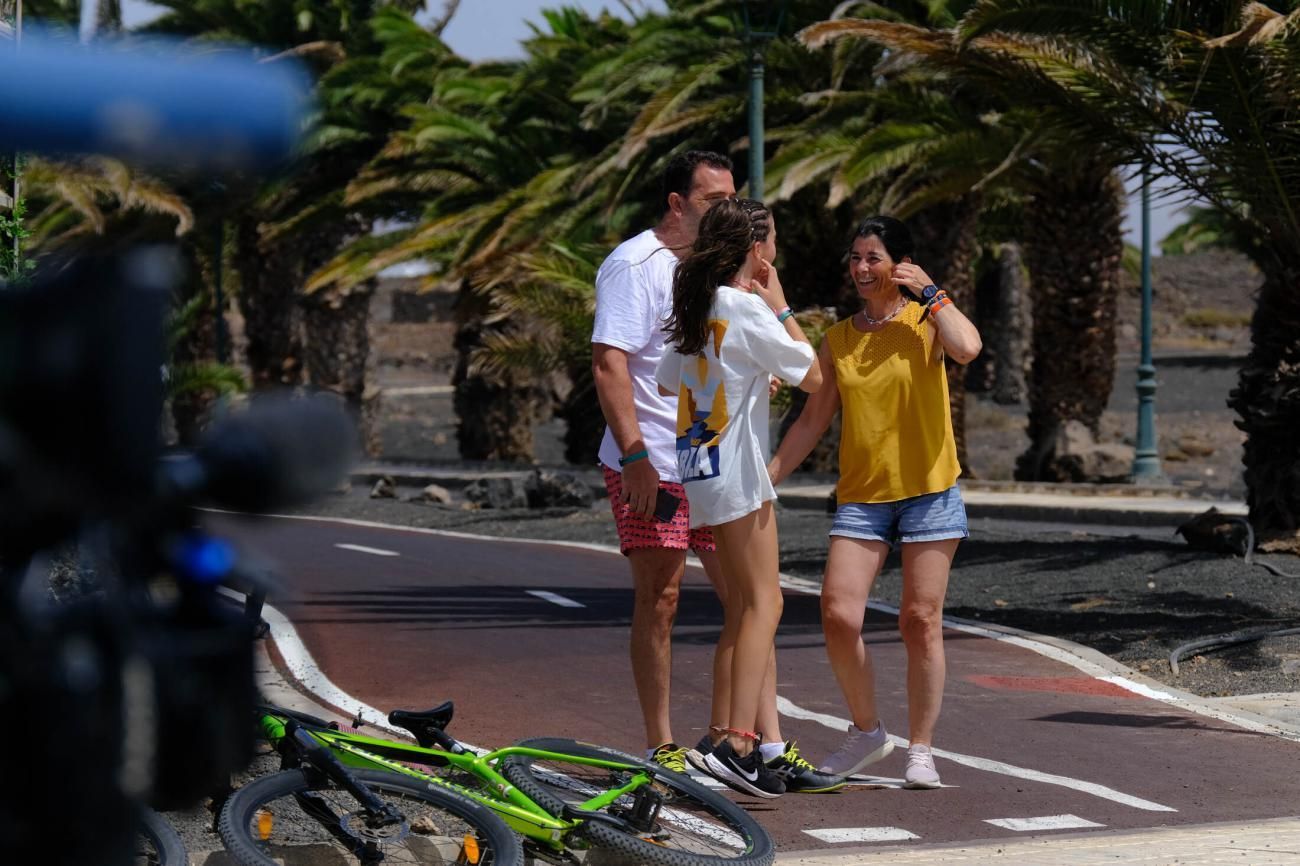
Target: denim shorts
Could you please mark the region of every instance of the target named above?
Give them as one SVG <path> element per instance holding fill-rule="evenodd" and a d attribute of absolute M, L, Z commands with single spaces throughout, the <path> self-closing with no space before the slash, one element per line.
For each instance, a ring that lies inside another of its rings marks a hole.
<path fill-rule="evenodd" d="M 955 485 L 946 490 L 887 503 L 844 503 L 838 507 L 829 535 L 884 542 L 896 549 L 901 543 L 908 543 L 967 538 L 969 534 L 966 513 L 959 488 Z"/>

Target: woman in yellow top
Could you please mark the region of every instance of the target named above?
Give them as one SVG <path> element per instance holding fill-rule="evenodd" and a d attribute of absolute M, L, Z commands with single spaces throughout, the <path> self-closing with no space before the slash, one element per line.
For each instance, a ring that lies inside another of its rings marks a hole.
<path fill-rule="evenodd" d="M 942 636 L 942 609 L 952 561 L 960 540 L 968 536 L 965 511 L 956 481 L 959 469 L 952 430 L 944 356 L 968 364 L 982 349 L 978 331 L 912 259 L 913 240 L 905 224 L 881 215 L 864 220 L 855 231 L 849 257 L 849 273 L 864 303 L 862 310 L 828 329 L 818 352 L 824 386 L 812 395 L 767 467 L 776 484 L 801 463 L 827 429 L 837 411 L 843 410 L 836 515 L 831 529 L 821 605 L 823 628 L 830 662 L 854 720 L 844 744 L 823 763 L 820 771 L 849 775 L 888 755 L 893 747 L 876 711 L 872 662 L 861 636 L 868 594 L 892 547 L 901 549 L 903 580 L 899 627 L 906 648 L 910 746 L 904 784 L 911 788 L 934 788 L 941 784 L 929 750 L 942 699 L 945 670 Z"/>

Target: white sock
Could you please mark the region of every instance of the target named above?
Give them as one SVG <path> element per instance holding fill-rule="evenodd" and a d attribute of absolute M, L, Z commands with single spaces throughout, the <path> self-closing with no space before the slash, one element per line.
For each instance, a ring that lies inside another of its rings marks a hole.
<path fill-rule="evenodd" d="M 785 753 L 785 745 L 783 742 L 769 743 L 764 742 L 760 747 L 760 755 L 764 764 Z"/>

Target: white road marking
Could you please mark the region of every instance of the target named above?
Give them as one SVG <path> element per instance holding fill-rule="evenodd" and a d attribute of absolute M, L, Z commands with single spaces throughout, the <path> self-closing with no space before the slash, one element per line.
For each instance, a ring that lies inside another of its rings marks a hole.
<path fill-rule="evenodd" d="M 985 823 L 1000 827 L 1017 832 L 1033 832 L 1037 831 L 1088 828 L 1099 828 L 1107 825 L 1090 821 L 1071 814 L 1023 818 L 986 819 Z"/>
<path fill-rule="evenodd" d="M 541 590 L 528 590 L 527 593 L 541 599 L 563 607 L 576 608 L 583 608 L 585 605 L 569 598 L 553 592 Z"/>
<path fill-rule="evenodd" d="M 918 839 L 918 836 L 904 829 L 895 827 L 864 827 L 862 828 L 839 828 L 805 829 L 803 832 L 823 842 L 835 844 L 902 841 Z"/>
<path fill-rule="evenodd" d="M 997 761 L 935 748 L 931 750 L 936 757 L 984 771 L 1067 788 L 1146 811 L 1177 812 L 1177 809 L 1129 795 L 1101 785 L 1068 777 L 1050 774 Z M 816 722 L 837 731 L 847 731 L 850 724 L 849 720 L 826 714 L 809 711 L 778 695 L 777 708 L 781 714 L 794 718 Z M 902 738 L 890 734 L 890 739 L 898 746 L 905 748 L 909 744 Z"/>
<path fill-rule="evenodd" d="M 454 393 L 454 386 L 448 385 L 430 385 L 428 386 L 409 386 L 387 387 L 382 389 L 383 394 L 387 396 L 421 396 L 447 394 Z"/>
<path fill-rule="evenodd" d="M 399 552 L 353 544 L 343 543 L 335 543 L 335 547 L 341 549 L 354 551 L 379 556 L 400 556 Z"/>
<path fill-rule="evenodd" d="M 358 700 L 338 687 L 320 670 L 289 619 L 270 604 L 263 604 L 261 615 L 270 627 L 270 637 L 274 642 L 290 673 L 310 694 L 345 714 L 354 714 L 373 726 L 409 739 L 411 732 L 388 723 L 387 714 Z M 242 600 L 245 596 L 232 590 L 220 588 L 225 595 Z"/>

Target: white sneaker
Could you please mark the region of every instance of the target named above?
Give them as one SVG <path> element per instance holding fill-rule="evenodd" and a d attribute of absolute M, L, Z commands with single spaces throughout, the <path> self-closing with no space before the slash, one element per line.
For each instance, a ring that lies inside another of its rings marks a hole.
<path fill-rule="evenodd" d="M 878 723 L 873 731 L 863 731 L 851 723 L 847 736 L 839 748 L 821 763 L 818 772 L 837 776 L 847 776 L 858 772 L 867 766 L 882 759 L 891 753 L 893 746 L 882 723 Z"/>
<path fill-rule="evenodd" d="M 941 787 L 940 777 L 935 768 L 932 754 L 929 746 L 921 744 L 910 745 L 908 752 L 907 764 L 904 776 L 905 783 L 903 787 L 911 789 L 932 789 Z"/>

